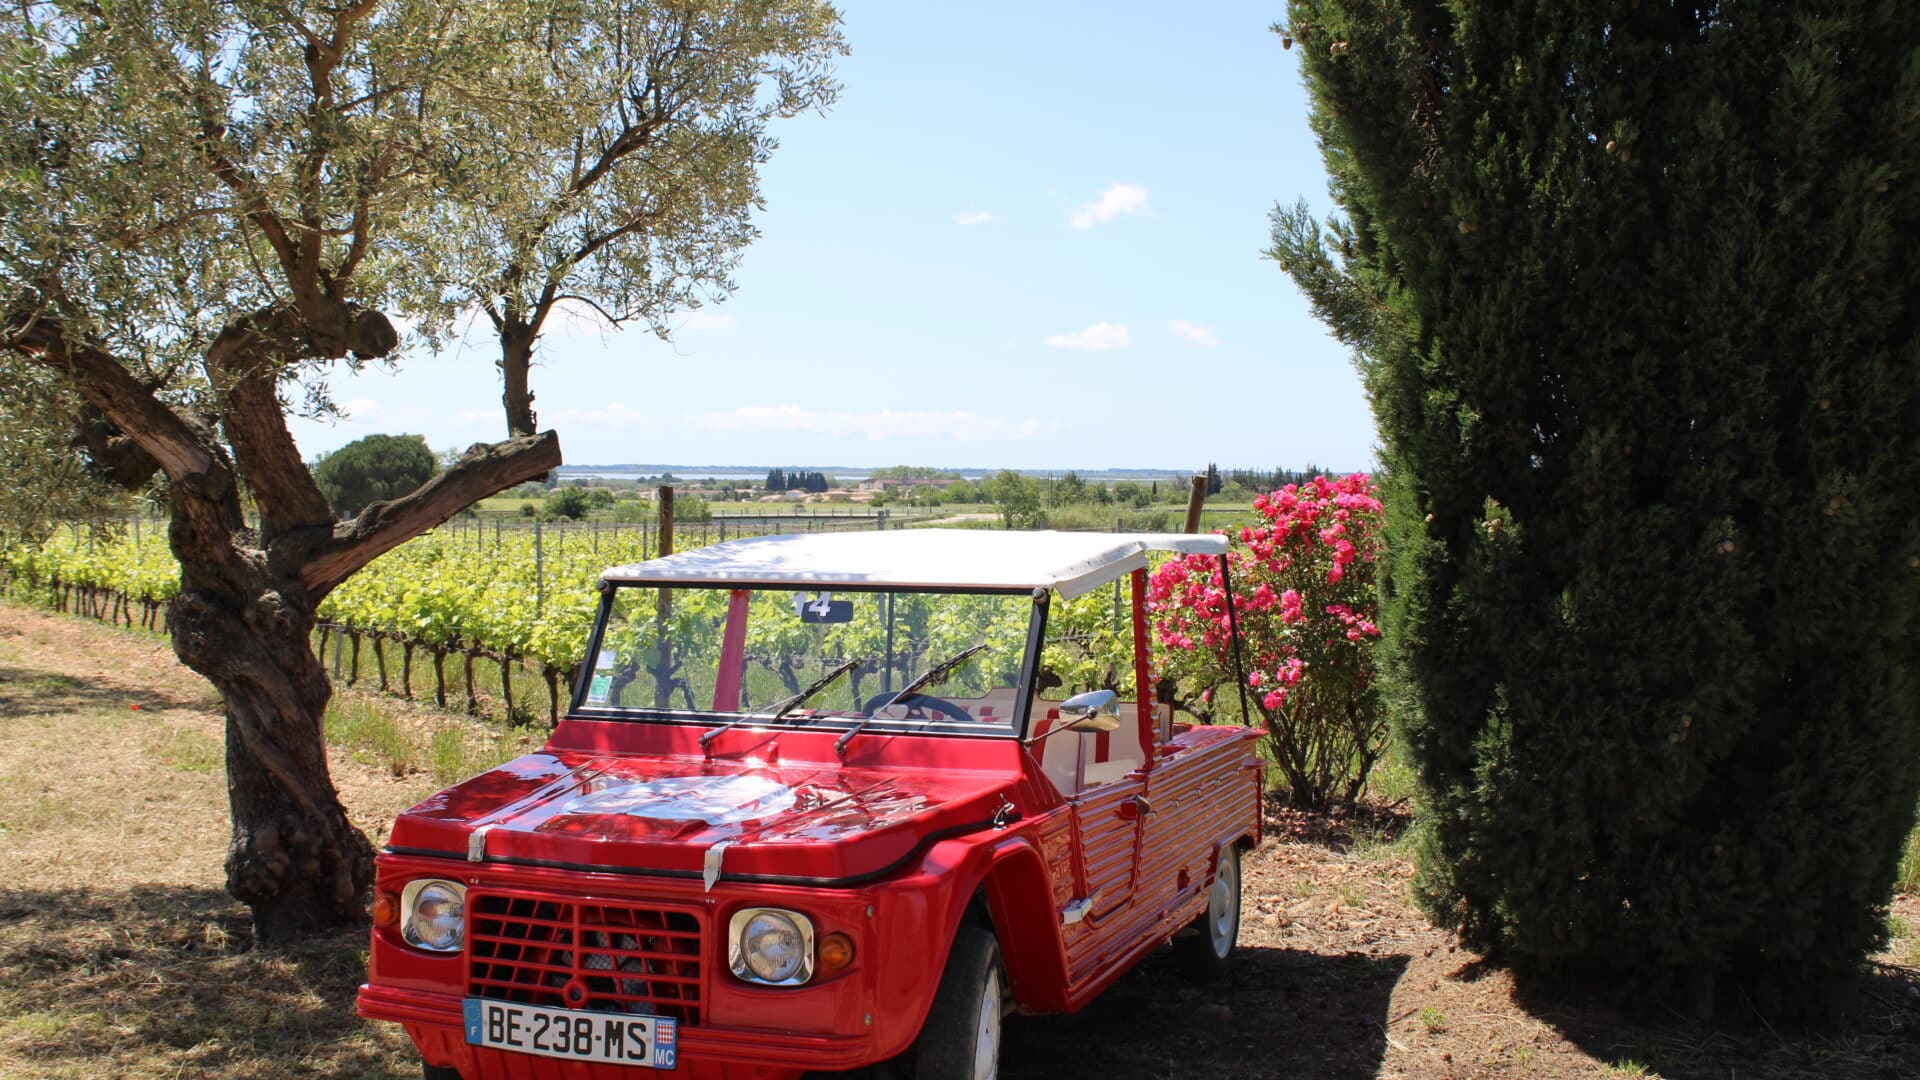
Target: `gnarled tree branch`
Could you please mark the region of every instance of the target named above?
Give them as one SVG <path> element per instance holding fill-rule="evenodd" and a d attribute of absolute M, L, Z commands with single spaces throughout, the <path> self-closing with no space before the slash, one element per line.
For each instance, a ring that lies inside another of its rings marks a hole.
<path fill-rule="evenodd" d="M 478 500 L 558 467 L 562 461 L 557 433 L 550 431 L 491 444 L 474 444 L 455 466 L 399 499 L 374 502 L 354 518 L 335 525 L 332 538 L 301 567 L 299 578 L 317 600 L 377 556 L 440 524 Z"/>
<path fill-rule="evenodd" d="M 390 321 L 378 312 L 348 304 L 329 307 L 325 325 L 315 325 L 290 306 L 275 306 L 231 322 L 208 349 L 206 365 L 223 394 L 221 420 L 238 463 L 261 508 L 263 539 L 270 543 L 279 532 L 330 524 L 333 515 L 292 439 L 278 395 L 278 381 L 289 360 L 302 356 L 385 355 L 398 343 Z"/>
<path fill-rule="evenodd" d="M 198 433 L 132 374 L 122 362 L 93 341 L 70 339 L 64 320 L 41 311 L 8 317 L 0 327 L 0 346 L 66 374 L 80 394 L 146 450 L 174 482 L 212 471 L 218 463 L 217 455 L 206 446 Z"/>

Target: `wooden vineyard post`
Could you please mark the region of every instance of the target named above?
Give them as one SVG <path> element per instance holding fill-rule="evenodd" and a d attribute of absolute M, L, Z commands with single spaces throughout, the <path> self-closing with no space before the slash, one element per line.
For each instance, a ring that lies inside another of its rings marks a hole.
<path fill-rule="evenodd" d="M 672 669 L 670 647 L 665 630 L 671 611 L 671 590 L 663 586 L 659 592 L 658 612 L 659 636 L 659 669 L 656 673 L 654 692 L 654 708 L 665 708 L 669 705 L 670 683 L 668 676 Z M 659 505 L 659 558 L 673 554 L 674 536 L 674 491 L 671 485 L 663 485 L 658 489 Z"/>
<path fill-rule="evenodd" d="M 664 557 L 673 553 L 674 547 L 675 516 L 674 511 L 674 488 L 670 485 L 661 485 L 658 489 L 659 518 L 658 557 Z"/>
<path fill-rule="evenodd" d="M 474 670 L 475 655 L 473 648 L 463 649 L 465 693 L 466 701 L 465 712 L 470 716 L 479 716 L 480 712 L 475 691 Z"/>
<path fill-rule="evenodd" d="M 1199 533 L 1206 494 L 1207 480 L 1206 474 L 1195 474 L 1192 478 L 1190 493 L 1183 532 L 1192 534 Z"/>

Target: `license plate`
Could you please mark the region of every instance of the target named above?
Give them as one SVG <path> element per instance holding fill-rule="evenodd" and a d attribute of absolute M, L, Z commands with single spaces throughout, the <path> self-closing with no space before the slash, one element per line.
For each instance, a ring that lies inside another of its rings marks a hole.
<path fill-rule="evenodd" d="M 648 1068 L 673 1069 L 676 1061 L 677 1021 L 669 1018 L 560 1009 L 469 997 L 463 1003 L 466 1042 L 473 1045 L 570 1060 L 614 1063 Z"/>

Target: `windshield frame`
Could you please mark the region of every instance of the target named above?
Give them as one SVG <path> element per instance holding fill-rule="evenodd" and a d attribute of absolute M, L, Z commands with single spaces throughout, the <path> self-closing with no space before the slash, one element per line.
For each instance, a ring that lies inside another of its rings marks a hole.
<path fill-rule="evenodd" d="M 707 728 L 737 720 L 740 727 L 752 730 L 783 729 L 842 733 L 861 723 L 861 733 L 957 738 L 1025 739 L 1035 692 L 1036 671 L 1045 636 L 1051 589 L 1028 589 L 868 585 L 850 586 L 834 583 L 834 593 L 949 595 L 991 595 L 1026 598 L 1031 605 L 1015 690 L 1014 711 L 1009 724 L 964 723 L 935 716 L 922 719 L 892 719 L 884 717 L 824 716 L 797 722 L 793 714 L 776 720 L 771 714 L 591 705 L 585 701 L 604 633 L 611 616 L 618 589 L 650 590 L 669 589 L 677 593 L 705 590 L 729 593 L 739 590 L 794 588 L 791 583 L 759 585 L 741 582 L 676 582 L 668 585 L 602 581 L 599 605 L 563 719 L 570 719 Z"/>

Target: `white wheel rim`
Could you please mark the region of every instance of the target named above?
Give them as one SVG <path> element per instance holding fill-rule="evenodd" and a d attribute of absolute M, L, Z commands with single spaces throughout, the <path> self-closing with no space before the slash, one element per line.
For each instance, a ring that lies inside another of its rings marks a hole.
<path fill-rule="evenodd" d="M 989 971 L 982 993 L 977 1024 L 973 1077 L 977 1080 L 995 1080 L 1001 1031 L 1002 996 L 999 975 L 996 969 Z"/>
<path fill-rule="evenodd" d="M 1237 920 L 1240 891 L 1237 876 L 1237 860 L 1231 852 L 1223 852 L 1218 873 L 1209 893 L 1208 926 L 1211 945 L 1215 956 L 1224 959 L 1233 946 L 1237 931 Z"/>

